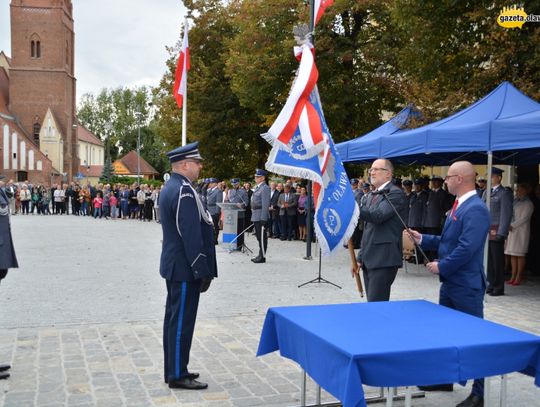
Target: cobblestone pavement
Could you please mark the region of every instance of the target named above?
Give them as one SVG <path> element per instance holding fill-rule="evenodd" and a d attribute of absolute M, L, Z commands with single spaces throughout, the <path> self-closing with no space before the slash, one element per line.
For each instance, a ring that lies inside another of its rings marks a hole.
<path fill-rule="evenodd" d="M 301 289 L 298 285 L 317 276 L 319 260 L 305 261 L 305 244 L 272 240 L 269 244 L 269 262 L 256 266 L 242 253 L 229 253 L 218 246 L 219 277 L 202 297 L 190 365 L 210 387 L 205 391 L 170 391 L 162 380 L 161 320 L 164 309 L 165 285 L 158 273 L 161 232 L 160 225 L 134 221 L 111 221 L 62 216 L 14 216 L 12 225 L 20 269 L 10 271 L 0 288 L 0 361 L 13 364 L 11 379 L 0 381 L 0 406 L 196 406 L 291 406 L 299 403 L 300 371 L 296 364 L 275 354 L 256 359 L 255 354 L 266 309 L 271 306 L 366 301 L 359 298 L 349 273 L 348 254 L 345 250 L 333 257 L 322 259 L 322 276 L 339 285 L 342 290 L 326 284 L 309 284 Z M 508 287 L 506 297 L 486 298 L 486 318 L 540 335 L 540 283 L 533 279 L 520 287 Z M 419 267 L 409 265 L 408 271 L 402 270 L 393 286 L 392 298 L 437 300 L 438 280 Z M 540 391 L 533 383 L 533 378 L 513 373 L 509 378 L 509 407 L 540 406 Z M 470 383 L 468 387 L 458 386 L 453 393 L 435 393 L 413 401 L 414 407 L 453 406 L 468 395 Z M 314 401 L 314 384 L 309 382 L 308 401 Z M 257 242 L 249 236 L 246 242 L 254 249 Z M 334 400 L 331 396 L 323 392 L 323 401 Z M 376 394 L 379 390 L 366 387 L 366 392 Z M 498 388 L 494 381 L 493 396 Z"/>

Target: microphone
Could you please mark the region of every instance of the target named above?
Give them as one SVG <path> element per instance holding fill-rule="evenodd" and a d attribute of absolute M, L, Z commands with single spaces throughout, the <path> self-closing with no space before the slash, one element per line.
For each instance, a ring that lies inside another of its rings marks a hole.
<path fill-rule="evenodd" d="M 373 195 L 384 195 L 389 193 L 390 192 L 390 188 L 384 188 L 381 190 L 377 190 L 372 192 Z"/>

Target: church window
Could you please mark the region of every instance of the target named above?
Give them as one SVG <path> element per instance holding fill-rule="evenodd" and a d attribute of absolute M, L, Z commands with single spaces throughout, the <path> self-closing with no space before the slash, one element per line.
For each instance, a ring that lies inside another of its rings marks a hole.
<path fill-rule="evenodd" d="M 33 135 L 34 143 L 39 146 L 39 142 L 40 128 L 41 127 L 39 123 L 40 122 L 35 122 L 33 126 Z"/>
<path fill-rule="evenodd" d="M 39 36 L 35 33 L 33 35 L 32 33 L 30 44 L 31 58 L 40 58 L 41 56 L 41 45 Z"/>
<path fill-rule="evenodd" d="M 36 44 L 36 58 L 40 58 L 41 56 L 41 50 L 40 41 L 37 41 Z"/>

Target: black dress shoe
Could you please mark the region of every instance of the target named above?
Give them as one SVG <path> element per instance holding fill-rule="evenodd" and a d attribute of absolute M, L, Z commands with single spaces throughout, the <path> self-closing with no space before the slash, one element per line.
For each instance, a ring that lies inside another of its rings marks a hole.
<path fill-rule="evenodd" d="M 254 262 L 255 262 L 261 259 L 261 256 L 259 255 L 257 256 L 252 258 L 251 261 Z"/>
<path fill-rule="evenodd" d="M 179 388 L 191 390 L 200 390 L 208 388 L 208 384 L 206 383 L 200 382 L 188 376 L 187 376 L 180 379 L 172 381 L 168 383 L 169 388 Z"/>
<path fill-rule="evenodd" d="M 493 292 L 489 292 L 488 295 L 493 296 L 504 296 L 504 292 L 500 291 L 491 291 Z"/>
<path fill-rule="evenodd" d="M 0 372 L 3 372 L 8 370 L 12 367 L 8 364 L 3 364 L 5 365 L 0 365 Z"/>
<path fill-rule="evenodd" d="M 259 258 L 251 261 L 253 261 L 253 262 L 258 264 L 261 263 L 265 263 L 265 261 L 266 261 L 264 257 Z"/>
<path fill-rule="evenodd" d="M 465 400 L 460 403 L 455 406 L 457 407 L 483 407 L 484 405 L 484 398 L 477 395 L 470 394 Z"/>
<path fill-rule="evenodd" d="M 453 390 L 453 384 L 436 384 L 438 385 L 433 385 L 417 386 L 420 390 L 425 391 L 439 391 L 452 392 Z"/>
<path fill-rule="evenodd" d="M 10 377 L 10 374 L 8 373 L 0 373 L 0 380 L 4 380 Z"/>
<path fill-rule="evenodd" d="M 196 379 L 199 378 L 200 374 L 197 372 L 191 372 L 193 373 L 188 373 L 187 377 L 192 379 Z"/>

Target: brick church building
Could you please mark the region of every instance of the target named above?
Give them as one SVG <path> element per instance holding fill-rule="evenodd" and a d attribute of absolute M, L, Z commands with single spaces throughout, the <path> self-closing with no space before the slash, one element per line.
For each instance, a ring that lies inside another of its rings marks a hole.
<path fill-rule="evenodd" d="M 76 79 L 74 75 L 74 26 L 72 1 L 68 0 L 12 0 L 10 6 L 11 28 L 11 58 L 0 50 L 0 174 L 16 181 L 28 180 L 34 183 L 54 183 L 73 180 L 80 168 L 78 137 L 79 128 L 76 118 Z"/>

